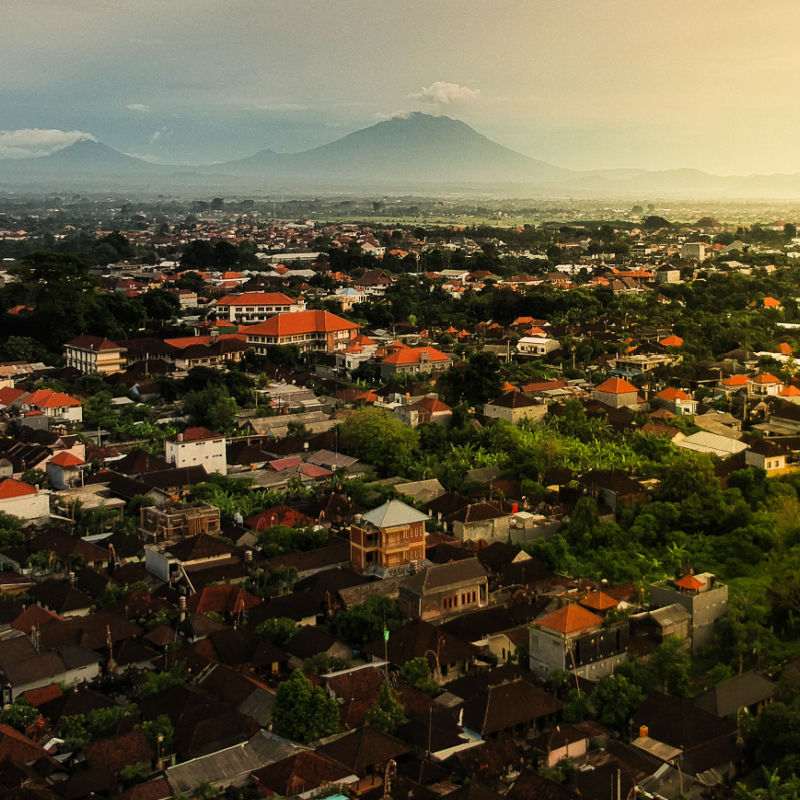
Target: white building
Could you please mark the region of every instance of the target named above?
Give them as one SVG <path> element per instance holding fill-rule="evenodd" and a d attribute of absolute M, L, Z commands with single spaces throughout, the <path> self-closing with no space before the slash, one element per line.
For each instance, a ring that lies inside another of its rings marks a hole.
<path fill-rule="evenodd" d="M 36 521 L 46 522 L 49 518 L 50 509 L 49 504 L 49 493 L 42 491 L 31 485 L 11 478 L 0 481 L 0 511 L 19 518 L 29 522 Z"/>
<path fill-rule="evenodd" d="M 222 434 L 215 433 L 203 427 L 194 427 L 177 434 L 165 440 L 165 459 L 178 468 L 194 466 L 203 466 L 207 473 L 227 474 L 226 439 Z"/>
<path fill-rule="evenodd" d="M 555 339 L 543 336 L 528 336 L 520 338 L 516 346 L 517 349 L 520 354 L 536 356 L 544 356 L 560 348 L 560 343 Z"/>

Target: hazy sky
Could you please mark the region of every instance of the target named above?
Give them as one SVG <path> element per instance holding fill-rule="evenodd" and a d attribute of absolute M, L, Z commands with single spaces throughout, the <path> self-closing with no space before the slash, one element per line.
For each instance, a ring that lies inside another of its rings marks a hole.
<path fill-rule="evenodd" d="M 42 153 L 87 133 L 128 153 L 163 161 L 206 162 L 244 156 L 264 147 L 290 152 L 321 144 L 400 112 L 418 109 L 460 118 L 500 143 L 558 165 L 575 168 L 644 167 L 657 169 L 684 166 L 726 173 L 800 171 L 799 4 L 796 0 L 531 0 L 27 0 L 0 0 L 0 156 Z"/>

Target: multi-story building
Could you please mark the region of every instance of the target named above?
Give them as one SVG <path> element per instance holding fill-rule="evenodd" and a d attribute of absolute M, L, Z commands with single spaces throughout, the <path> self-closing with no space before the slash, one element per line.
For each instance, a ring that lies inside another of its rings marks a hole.
<path fill-rule="evenodd" d="M 86 335 L 82 335 L 74 338 L 65 344 L 65 355 L 66 365 L 75 369 L 84 374 L 111 374 L 125 370 L 125 348 L 114 342 L 105 338 Z"/>
<path fill-rule="evenodd" d="M 547 678 L 555 670 L 570 671 L 580 677 L 597 680 L 613 672 L 616 667 L 627 660 L 629 633 L 627 621 L 605 626 L 603 618 L 574 602 L 537 621 L 531 626 L 529 636 L 530 669 L 541 678 Z"/>
<path fill-rule="evenodd" d="M 252 324 L 264 321 L 277 314 L 299 312 L 304 311 L 306 307 L 305 301 L 301 298 L 295 300 L 279 292 L 247 292 L 240 294 L 226 295 L 215 304 L 215 308 L 218 319 L 225 319 L 240 324 Z"/>
<path fill-rule="evenodd" d="M 269 347 L 277 345 L 295 345 L 302 351 L 319 351 L 333 353 L 347 348 L 357 336 L 361 326 L 325 311 L 317 310 L 308 310 L 291 313 L 280 313 L 262 322 L 242 329 L 246 336 L 247 343 L 258 355 L 265 355 Z"/>
<path fill-rule="evenodd" d="M 214 506 L 200 502 L 192 503 L 167 503 L 157 506 L 142 507 L 140 511 L 140 530 L 145 538 L 158 541 L 202 534 L 215 535 L 220 534 L 220 510 Z"/>
<path fill-rule="evenodd" d="M 193 427 L 165 439 L 165 459 L 176 467 L 203 466 L 208 473 L 214 473 L 227 474 L 226 438 L 221 434 L 213 432 L 203 427 Z"/>
<path fill-rule="evenodd" d="M 613 377 L 595 387 L 592 394 L 594 399 L 612 408 L 619 408 L 626 407 L 636 409 L 638 406 L 638 388 L 622 378 Z"/>
<path fill-rule="evenodd" d="M 728 587 L 724 584 L 717 582 L 714 574 L 706 572 L 695 574 L 691 573 L 674 580 L 665 580 L 650 585 L 650 602 L 652 607 L 658 608 L 678 603 L 692 615 L 692 651 L 696 652 L 713 640 L 715 621 L 725 615 L 728 609 Z"/>
<path fill-rule="evenodd" d="M 351 566 L 357 573 L 385 574 L 391 570 L 406 567 L 425 558 L 425 524 L 431 517 L 398 500 L 390 500 L 377 508 L 355 518 L 350 531 Z"/>
<path fill-rule="evenodd" d="M 479 609 L 488 606 L 488 576 L 483 566 L 476 557 L 445 564 L 435 565 L 414 575 L 401 587 L 398 600 L 399 606 L 404 615 L 428 621 Z"/>
<path fill-rule="evenodd" d="M 452 363 L 450 356 L 432 347 L 400 347 L 380 361 L 380 369 L 382 378 L 397 374 L 414 374 L 442 372 L 450 367 Z"/>

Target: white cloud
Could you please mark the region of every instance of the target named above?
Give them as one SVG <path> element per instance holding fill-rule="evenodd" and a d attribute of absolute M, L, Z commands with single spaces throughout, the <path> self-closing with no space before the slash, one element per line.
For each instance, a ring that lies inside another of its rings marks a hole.
<path fill-rule="evenodd" d="M 272 103 L 254 104 L 246 106 L 246 110 L 253 111 L 259 111 L 283 113 L 286 112 L 304 112 L 312 110 L 309 106 L 301 104 L 291 103 L 283 103 L 278 102 Z"/>
<path fill-rule="evenodd" d="M 428 86 L 422 88 L 420 92 L 409 94 L 410 99 L 421 101 L 438 105 L 450 105 L 460 103 L 466 103 L 476 101 L 480 94 L 480 90 L 455 83 L 446 81 L 437 81 Z"/>
<path fill-rule="evenodd" d="M 139 113 L 148 113 L 150 110 L 150 106 L 146 104 L 140 103 L 132 103 L 127 105 L 126 104 L 126 109 Z"/>
<path fill-rule="evenodd" d="M 64 131 L 56 129 L 19 129 L 17 130 L 0 130 L 0 158 L 9 159 L 19 159 L 38 156 L 44 156 L 69 146 L 80 140 L 95 140 L 95 137 L 88 133 L 79 131 Z"/>
<path fill-rule="evenodd" d="M 152 145 L 156 144 L 171 137 L 173 132 L 173 131 L 165 126 L 153 132 L 148 142 Z"/>
<path fill-rule="evenodd" d="M 379 121 L 386 121 L 398 118 L 407 119 L 411 116 L 411 112 L 406 110 L 401 110 L 390 113 L 376 112 L 373 117 Z"/>

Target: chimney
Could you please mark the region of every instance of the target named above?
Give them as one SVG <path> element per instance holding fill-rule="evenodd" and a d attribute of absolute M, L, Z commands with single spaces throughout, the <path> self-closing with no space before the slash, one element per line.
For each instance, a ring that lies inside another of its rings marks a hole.
<path fill-rule="evenodd" d="M 183 433 L 178 433 L 177 436 L 177 440 L 180 444 L 181 443 L 184 441 L 184 437 Z"/>

